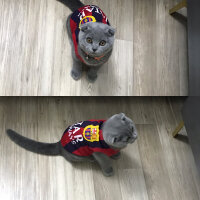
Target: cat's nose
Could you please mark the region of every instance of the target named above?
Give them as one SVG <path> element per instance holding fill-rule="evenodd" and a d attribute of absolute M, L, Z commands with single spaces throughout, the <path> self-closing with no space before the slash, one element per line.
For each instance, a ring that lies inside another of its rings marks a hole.
<path fill-rule="evenodd" d="M 93 51 L 96 52 L 98 50 L 95 48 L 93 48 Z"/>

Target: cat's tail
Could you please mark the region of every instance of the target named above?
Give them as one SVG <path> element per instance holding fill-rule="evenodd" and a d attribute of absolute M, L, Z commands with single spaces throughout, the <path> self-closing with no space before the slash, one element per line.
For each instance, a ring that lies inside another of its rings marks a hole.
<path fill-rule="evenodd" d="M 81 7 L 82 7 L 85 5 L 78 0 L 56 0 L 62 3 L 66 6 L 73 12 Z"/>
<path fill-rule="evenodd" d="M 35 153 L 46 155 L 60 155 L 60 142 L 54 143 L 44 143 L 35 141 L 22 136 L 15 132 L 15 131 L 8 129 L 6 132 L 10 139 L 17 144 L 25 149 Z"/>

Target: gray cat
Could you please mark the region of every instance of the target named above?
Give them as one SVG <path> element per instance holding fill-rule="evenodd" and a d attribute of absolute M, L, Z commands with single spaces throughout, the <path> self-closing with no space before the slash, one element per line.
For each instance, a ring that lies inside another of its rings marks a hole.
<path fill-rule="evenodd" d="M 138 134 L 133 121 L 122 113 L 111 116 L 108 120 L 90 120 L 79 122 L 73 125 L 68 127 L 65 131 L 60 141 L 56 143 L 43 143 L 31 140 L 20 135 L 12 130 L 7 130 L 7 134 L 10 138 L 13 141 L 17 144 L 26 149 L 33 152 L 46 155 L 61 155 L 67 160 L 71 162 L 85 161 L 89 161 L 91 162 L 96 161 L 101 168 L 105 176 L 112 176 L 114 173 L 113 168 L 111 163 L 111 159 L 118 159 L 120 156 L 120 150 L 126 147 L 128 143 L 133 143 L 136 139 Z"/>
<path fill-rule="evenodd" d="M 92 5 L 85 6 L 78 0 L 57 0 L 65 5 L 70 8 L 73 13 L 68 17 L 67 22 L 67 30 L 70 41 L 72 47 L 73 67 L 71 71 L 71 75 L 74 80 L 80 80 L 82 73 L 82 68 L 84 65 L 88 67 L 87 77 L 90 82 L 94 82 L 97 78 L 97 72 L 100 67 L 106 62 L 107 62 L 112 52 L 113 47 L 114 43 L 114 39 L 115 29 L 111 27 L 109 22 L 106 16 L 100 8 L 96 6 Z"/>

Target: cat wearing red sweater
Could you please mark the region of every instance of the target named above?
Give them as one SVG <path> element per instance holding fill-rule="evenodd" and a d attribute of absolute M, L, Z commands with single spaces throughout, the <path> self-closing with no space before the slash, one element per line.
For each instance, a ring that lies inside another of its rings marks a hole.
<path fill-rule="evenodd" d="M 68 127 L 64 132 L 62 136 L 60 141 L 56 143 L 43 143 L 31 140 L 20 135 L 12 130 L 7 130 L 7 134 L 10 138 L 13 141 L 17 144 L 26 149 L 33 152 L 46 155 L 62 155 L 66 159 L 71 162 L 84 161 L 96 161 L 99 165 L 101 167 L 102 171 L 105 176 L 112 176 L 114 173 L 113 168 L 111 163 L 111 159 L 118 159 L 120 156 L 120 150 L 126 147 L 128 143 L 133 143 L 136 139 L 138 134 L 135 126 L 132 120 L 126 116 L 122 113 L 111 116 L 108 120 L 92 120 L 82 121 Z"/>
<path fill-rule="evenodd" d="M 77 0 L 57 0 L 69 8 L 72 12 L 67 19 L 67 31 L 69 39 L 71 44 L 72 50 L 73 66 L 71 71 L 71 75 L 74 80 L 79 80 L 82 75 L 82 71 L 83 67 L 88 69 L 87 74 L 87 78 L 90 82 L 94 82 L 97 78 L 97 73 L 99 69 L 103 64 L 107 62 L 111 55 L 113 49 L 114 41 L 115 30 L 110 24 L 108 19 L 105 14 L 98 6 L 92 5 L 84 5 L 81 1 Z"/>

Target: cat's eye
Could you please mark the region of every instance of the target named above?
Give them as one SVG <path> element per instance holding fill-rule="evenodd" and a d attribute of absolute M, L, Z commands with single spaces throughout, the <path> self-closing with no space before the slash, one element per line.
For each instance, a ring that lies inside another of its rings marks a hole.
<path fill-rule="evenodd" d="M 114 138 L 113 143 L 117 142 L 117 138 Z"/>
<path fill-rule="evenodd" d="M 93 42 L 91 38 L 89 36 L 86 40 L 88 44 L 89 42 L 91 44 Z"/>
<path fill-rule="evenodd" d="M 107 41 L 102 40 L 99 44 L 101 46 L 105 46 L 106 42 Z"/>

